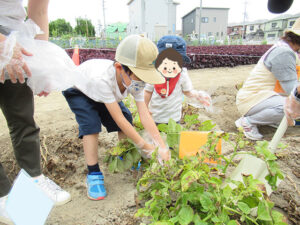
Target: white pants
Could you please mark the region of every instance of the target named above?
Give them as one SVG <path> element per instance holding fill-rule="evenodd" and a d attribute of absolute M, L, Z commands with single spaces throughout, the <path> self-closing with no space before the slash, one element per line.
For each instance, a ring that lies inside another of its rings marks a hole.
<path fill-rule="evenodd" d="M 276 96 L 272 96 L 269 98 L 261 102 L 255 106 L 250 109 L 244 117 L 246 117 L 251 124 L 256 125 L 268 125 L 272 124 L 279 125 L 284 115 L 284 106 L 286 97 L 285 97 L 277 95 Z"/>

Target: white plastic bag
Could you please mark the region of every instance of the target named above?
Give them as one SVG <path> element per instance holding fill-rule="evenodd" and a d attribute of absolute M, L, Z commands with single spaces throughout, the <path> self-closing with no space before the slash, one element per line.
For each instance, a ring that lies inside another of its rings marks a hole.
<path fill-rule="evenodd" d="M 58 46 L 50 42 L 46 41 L 38 40 L 34 39 L 35 35 L 40 33 L 40 29 L 33 21 L 29 20 L 22 27 L 19 31 L 11 34 L 12 35 L 16 35 L 16 39 L 19 44 L 28 51 L 34 55 L 32 56 L 24 56 L 24 59 L 30 70 L 32 75 L 27 81 L 27 85 L 31 88 L 34 94 L 38 94 L 42 92 L 61 91 L 71 87 L 75 86 L 79 83 L 85 82 L 82 75 L 76 70 L 76 66 L 72 60 L 65 51 L 65 50 Z"/>

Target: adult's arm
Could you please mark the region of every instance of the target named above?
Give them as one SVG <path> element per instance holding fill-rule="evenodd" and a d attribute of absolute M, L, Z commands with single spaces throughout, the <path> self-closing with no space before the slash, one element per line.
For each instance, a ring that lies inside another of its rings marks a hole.
<path fill-rule="evenodd" d="M 271 51 L 267 57 L 264 62 L 265 66 L 273 73 L 275 77 L 279 82 L 284 91 L 288 94 L 290 94 L 293 89 L 297 84 L 296 60 L 296 56 L 294 52 L 290 49 L 287 47 L 278 47 Z"/>
<path fill-rule="evenodd" d="M 28 0 L 28 18 L 32 19 L 41 29 L 44 33 L 45 34 L 40 34 L 36 36 L 36 39 L 44 40 L 48 40 L 49 34 L 48 15 L 48 8 L 49 0 Z"/>

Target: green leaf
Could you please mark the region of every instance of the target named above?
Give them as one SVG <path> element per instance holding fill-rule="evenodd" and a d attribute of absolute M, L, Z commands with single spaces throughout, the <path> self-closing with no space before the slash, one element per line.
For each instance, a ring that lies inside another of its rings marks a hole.
<path fill-rule="evenodd" d="M 263 201 L 261 201 L 258 206 L 258 217 L 257 219 L 265 221 L 272 221 L 272 219 L 268 211 L 267 204 Z"/>
<path fill-rule="evenodd" d="M 248 215 L 250 213 L 251 209 L 250 208 L 246 203 L 242 202 L 238 202 L 238 204 L 237 204 L 239 209 L 245 214 Z"/>
<path fill-rule="evenodd" d="M 248 196 L 242 199 L 244 200 L 241 200 L 245 203 L 251 208 L 257 207 L 259 203 L 259 199 L 256 197 L 250 196 Z"/>
<path fill-rule="evenodd" d="M 228 185 L 223 189 L 223 194 L 226 200 L 227 199 L 228 200 L 230 198 L 232 191 L 231 187 Z"/>
<path fill-rule="evenodd" d="M 234 220 L 232 220 L 228 222 L 227 225 L 238 225 L 238 223 Z"/>
<path fill-rule="evenodd" d="M 214 224 L 222 222 L 217 216 L 214 216 L 214 218 L 213 216 L 211 220 L 215 223 Z"/>
<path fill-rule="evenodd" d="M 273 220 L 275 223 L 275 224 L 284 223 L 283 220 L 284 220 L 284 216 L 279 212 L 275 210 L 272 210 L 271 212 Z"/>
<path fill-rule="evenodd" d="M 104 163 L 108 163 L 110 159 L 111 155 L 106 155 L 103 161 Z"/>
<path fill-rule="evenodd" d="M 137 163 L 141 158 L 141 156 L 137 149 L 133 149 L 131 152 L 132 157 L 133 161 L 133 163 Z"/>
<path fill-rule="evenodd" d="M 194 225 L 208 225 L 208 223 L 204 221 L 203 222 L 198 214 L 195 214 L 194 217 L 194 221 L 193 219 Z"/>
<path fill-rule="evenodd" d="M 116 171 L 120 172 L 124 172 L 125 171 L 124 160 L 121 160 L 118 156 L 117 158 L 117 162 Z"/>
<path fill-rule="evenodd" d="M 210 178 L 209 182 L 214 184 L 221 185 L 222 183 L 222 179 L 220 178 L 215 177 L 211 177 L 211 180 Z"/>
<path fill-rule="evenodd" d="M 167 142 L 170 147 L 174 147 L 179 144 L 179 140 L 181 128 L 182 127 L 178 124 L 172 119 L 170 119 L 168 123 L 167 140 Z"/>
<path fill-rule="evenodd" d="M 173 222 L 165 221 L 159 221 L 151 224 L 156 225 L 174 225 L 174 223 Z"/>
<path fill-rule="evenodd" d="M 238 144 L 239 145 L 239 149 L 240 147 L 241 149 L 245 147 L 245 141 L 244 140 L 240 140 Z"/>
<path fill-rule="evenodd" d="M 188 189 L 191 185 L 191 184 L 199 179 L 199 176 L 197 172 L 195 171 L 191 170 L 187 172 L 181 177 L 181 183 L 182 191 L 187 191 Z"/>
<path fill-rule="evenodd" d="M 214 210 L 213 202 L 212 201 L 206 193 L 205 193 L 201 195 L 200 200 L 202 206 L 204 210 L 204 212 L 211 211 L 209 210 Z"/>
<path fill-rule="evenodd" d="M 115 171 L 117 167 L 117 157 L 114 157 L 114 158 L 110 164 L 109 164 L 108 168 L 111 173 L 115 172 Z"/>
<path fill-rule="evenodd" d="M 187 225 L 193 221 L 194 215 L 193 209 L 189 206 L 185 206 L 181 208 L 178 214 L 178 219 L 179 223 L 183 225 Z"/>
<path fill-rule="evenodd" d="M 124 169 L 127 170 L 131 168 L 133 164 L 133 158 L 130 152 L 128 152 L 123 159 L 124 163 Z"/>
<path fill-rule="evenodd" d="M 216 125 L 217 124 L 213 124 L 211 120 L 205 120 L 207 121 L 202 122 L 199 128 L 199 131 L 211 131 Z"/>
<path fill-rule="evenodd" d="M 166 124 L 160 124 L 157 126 L 160 132 L 168 133 L 168 125 Z"/>

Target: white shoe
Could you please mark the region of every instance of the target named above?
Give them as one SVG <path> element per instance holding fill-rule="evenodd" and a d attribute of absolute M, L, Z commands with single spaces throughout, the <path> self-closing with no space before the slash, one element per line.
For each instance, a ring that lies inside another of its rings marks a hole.
<path fill-rule="evenodd" d="M 269 124 L 268 126 L 272 127 L 277 129 L 279 126 L 279 124 Z"/>
<path fill-rule="evenodd" d="M 252 124 L 248 122 L 247 118 L 243 117 L 242 117 L 235 121 L 236 128 L 242 128 L 244 135 L 248 138 L 252 140 L 262 140 L 263 136 L 263 135 L 260 134 L 256 125 L 252 125 Z"/>
<path fill-rule="evenodd" d="M 64 190 L 51 180 L 47 177 L 46 178 L 43 174 L 39 176 L 32 178 L 35 183 L 41 188 L 48 197 L 54 201 L 54 205 L 62 205 L 70 201 L 71 199 L 71 194 Z"/>
<path fill-rule="evenodd" d="M 8 225 L 14 225 L 13 221 L 10 219 L 5 208 L 6 201 L 7 199 L 7 195 L 5 196 L 0 198 L 0 222 Z"/>

